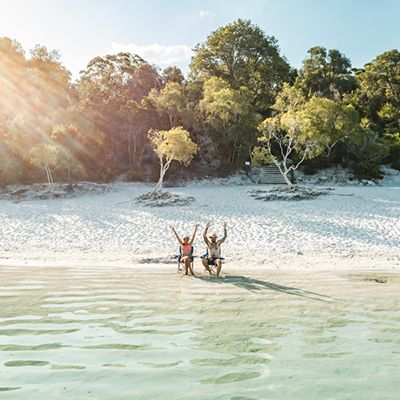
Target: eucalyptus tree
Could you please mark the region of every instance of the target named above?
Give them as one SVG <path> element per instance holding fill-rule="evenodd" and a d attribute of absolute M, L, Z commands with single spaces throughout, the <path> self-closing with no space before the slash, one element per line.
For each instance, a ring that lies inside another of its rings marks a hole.
<path fill-rule="evenodd" d="M 191 64 L 191 75 L 193 79 L 205 79 L 211 77 L 216 77 L 225 80 L 233 89 L 238 90 L 242 87 L 247 87 L 251 96 L 251 100 L 259 112 L 267 113 L 272 105 L 284 82 L 289 81 L 290 67 L 286 59 L 280 53 L 277 40 L 274 36 L 267 36 L 258 26 L 253 24 L 248 20 L 239 19 L 234 22 L 220 28 L 210 34 L 205 42 L 197 45 L 194 49 L 194 54 Z"/>

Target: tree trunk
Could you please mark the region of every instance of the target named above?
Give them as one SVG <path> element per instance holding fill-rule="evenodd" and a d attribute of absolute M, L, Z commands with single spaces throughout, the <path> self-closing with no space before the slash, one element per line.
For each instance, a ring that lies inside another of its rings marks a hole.
<path fill-rule="evenodd" d="M 50 191 L 53 191 L 54 182 L 52 174 L 50 167 L 46 167 L 48 168 L 48 171 L 50 179 L 51 184 L 50 189 Z"/>
<path fill-rule="evenodd" d="M 289 171 L 286 171 L 283 175 L 284 178 L 287 185 L 290 190 L 292 190 L 294 185 L 293 184 L 288 177 L 288 175 Z"/>
<path fill-rule="evenodd" d="M 164 176 L 168 169 L 172 160 L 168 160 L 164 165 L 163 156 L 159 156 L 160 164 L 160 176 L 158 181 L 152 193 L 152 195 L 153 195 L 162 191 L 163 183 Z"/>
<path fill-rule="evenodd" d="M 47 178 L 48 188 L 49 192 L 52 192 L 53 186 L 53 180 L 50 168 L 49 167 L 46 163 L 43 167 L 44 170 L 46 174 Z"/>
<path fill-rule="evenodd" d="M 274 158 L 274 163 L 277 167 L 285 181 L 285 182 L 290 190 L 293 188 L 293 183 L 289 180 L 288 175 L 289 171 L 284 164 L 284 168 L 283 170 L 279 162 L 275 159 Z"/>

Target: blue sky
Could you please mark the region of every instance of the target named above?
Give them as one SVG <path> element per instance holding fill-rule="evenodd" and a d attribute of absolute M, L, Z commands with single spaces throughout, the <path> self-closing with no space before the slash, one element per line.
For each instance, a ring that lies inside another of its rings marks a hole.
<path fill-rule="evenodd" d="M 277 37 L 282 52 L 293 66 L 299 67 L 306 54 L 307 49 L 316 45 L 339 49 L 351 59 L 354 66 L 360 67 L 384 51 L 400 47 L 400 0 L 202 0 L 163 0 L 12 0 L 0 0 L 0 36 L 8 36 L 20 41 L 26 50 L 38 43 L 45 45 L 50 49 L 57 49 L 61 52 L 63 64 L 72 71 L 75 77 L 92 57 L 120 50 L 128 50 L 136 52 L 148 60 L 162 67 L 173 64 L 186 70 L 191 57 L 191 48 L 198 43 L 204 41 L 211 31 L 238 18 L 246 18 L 257 24 L 268 34 Z"/>

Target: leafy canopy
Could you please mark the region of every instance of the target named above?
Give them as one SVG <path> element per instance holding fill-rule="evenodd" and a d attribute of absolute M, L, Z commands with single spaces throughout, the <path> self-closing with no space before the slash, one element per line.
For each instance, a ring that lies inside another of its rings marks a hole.
<path fill-rule="evenodd" d="M 194 50 L 195 53 L 191 65 L 192 75 L 196 78 L 216 77 L 221 78 L 230 84 L 231 88 L 238 89 L 243 86 L 248 87 L 252 96 L 252 100 L 260 110 L 267 110 L 269 106 L 273 104 L 275 97 L 284 82 L 288 80 L 290 68 L 285 58 L 281 56 L 277 41 L 273 36 L 268 36 L 257 26 L 246 20 L 239 19 L 212 32 L 205 42 L 196 46 Z"/>
<path fill-rule="evenodd" d="M 301 89 L 306 96 L 309 97 L 316 95 L 320 97 L 326 97 L 335 100 L 340 100 L 344 94 L 348 93 L 355 89 L 356 83 L 352 70 L 350 61 L 346 56 L 336 49 L 327 50 L 326 48 L 317 46 L 309 49 L 307 58 L 303 61 L 303 65 L 295 82 L 296 87 Z"/>
<path fill-rule="evenodd" d="M 191 140 L 189 132 L 180 127 L 175 127 L 167 131 L 163 131 L 149 130 L 149 139 L 153 145 L 154 150 L 159 157 L 165 157 L 168 162 L 174 160 L 188 167 L 197 151 L 197 145 Z"/>
<path fill-rule="evenodd" d="M 377 57 L 371 62 L 365 65 L 364 69 L 358 71 L 357 78 L 359 86 L 352 99 L 362 115 L 369 119 L 374 129 L 386 133 L 393 133 L 400 132 L 400 50 L 392 50 L 383 53 Z"/>
<path fill-rule="evenodd" d="M 265 119 L 259 126 L 260 135 L 259 140 L 264 146 L 264 151 L 257 150 L 256 155 L 262 156 L 266 161 L 293 156 L 292 152 L 296 153 L 296 157 L 300 160 L 315 158 L 326 151 L 330 151 L 337 143 L 360 130 L 358 114 L 353 107 L 339 104 L 330 99 L 314 97 L 308 100 L 302 99 L 297 89 L 286 86 L 277 99 L 276 104 L 277 113 L 272 117 Z"/>

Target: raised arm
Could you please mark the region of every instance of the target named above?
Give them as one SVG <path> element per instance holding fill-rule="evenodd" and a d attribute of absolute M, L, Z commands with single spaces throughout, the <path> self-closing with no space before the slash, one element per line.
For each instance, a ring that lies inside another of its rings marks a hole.
<path fill-rule="evenodd" d="M 182 240 L 181 240 L 173 226 L 171 226 L 172 231 L 176 237 L 179 244 L 182 244 Z"/>
<path fill-rule="evenodd" d="M 190 240 L 190 244 L 192 245 L 194 241 L 195 237 L 196 234 L 199 226 L 199 224 L 196 224 L 193 234 Z"/>
<path fill-rule="evenodd" d="M 208 222 L 204 231 L 203 236 L 204 241 L 207 245 L 209 242 L 209 241 L 207 236 L 209 227 L 210 226 L 210 222 Z"/>
<path fill-rule="evenodd" d="M 224 230 L 224 234 L 223 238 L 219 240 L 219 243 L 223 243 L 227 237 L 227 223 L 225 222 L 223 226 Z"/>

